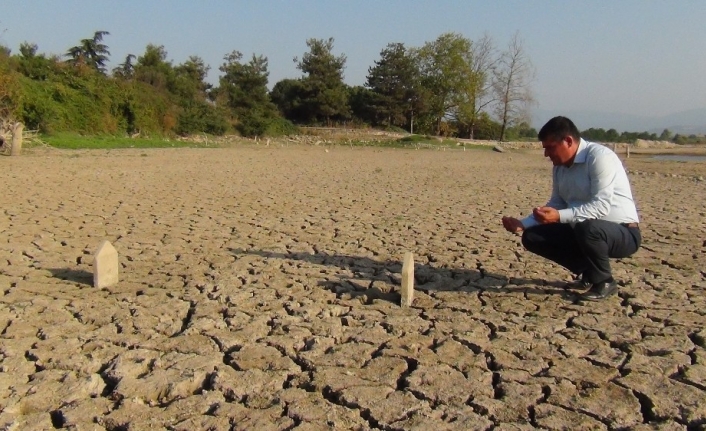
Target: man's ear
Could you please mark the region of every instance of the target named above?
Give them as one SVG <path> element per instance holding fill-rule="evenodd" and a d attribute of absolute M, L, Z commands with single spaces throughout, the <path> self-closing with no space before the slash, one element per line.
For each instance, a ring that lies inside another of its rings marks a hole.
<path fill-rule="evenodd" d="M 566 143 L 567 143 L 567 146 L 570 147 L 578 142 L 572 137 L 574 136 L 569 135 L 564 138 Z"/>

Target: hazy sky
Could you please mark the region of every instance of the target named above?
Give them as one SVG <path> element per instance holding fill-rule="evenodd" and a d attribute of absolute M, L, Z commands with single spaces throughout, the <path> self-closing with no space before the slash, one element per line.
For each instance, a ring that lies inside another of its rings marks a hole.
<path fill-rule="evenodd" d="M 111 32 L 104 40 L 112 54 L 109 69 L 122 62 L 127 54 L 141 55 L 149 43 L 164 46 L 171 61 L 176 65 L 197 54 L 211 67 L 209 81 L 216 83 L 224 55 L 234 50 L 241 51 L 248 59 L 253 53 L 269 57 L 270 86 L 282 79 L 302 76 L 292 59 L 307 52 L 306 39 L 334 37 L 334 53 L 347 55 L 345 81 L 351 85 L 364 85 L 368 70 L 388 43 L 401 42 L 408 47 L 418 47 L 446 32 L 457 32 L 474 41 L 488 33 L 499 48 L 504 48 L 513 34 L 518 31 L 537 73 L 533 86 L 539 109 L 560 112 L 564 110 L 590 110 L 638 115 L 659 116 L 689 109 L 706 107 L 706 0 L 595 0 L 591 1 L 499 0 L 197 0 L 0 0 L 0 43 L 17 52 L 21 42 L 37 43 L 40 53 L 61 54 L 98 30 Z"/>

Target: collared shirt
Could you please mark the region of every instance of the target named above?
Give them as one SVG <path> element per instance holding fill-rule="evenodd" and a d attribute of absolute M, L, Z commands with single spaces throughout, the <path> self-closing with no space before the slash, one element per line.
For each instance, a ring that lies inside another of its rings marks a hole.
<path fill-rule="evenodd" d="M 572 166 L 554 166 L 551 200 L 545 205 L 559 210 L 560 223 L 574 223 L 592 219 L 598 219 L 621 223 L 639 222 L 637 211 L 632 195 L 629 180 L 621 161 L 613 151 L 602 145 L 581 139 Z M 525 229 L 540 223 L 531 214 L 521 221 Z"/>

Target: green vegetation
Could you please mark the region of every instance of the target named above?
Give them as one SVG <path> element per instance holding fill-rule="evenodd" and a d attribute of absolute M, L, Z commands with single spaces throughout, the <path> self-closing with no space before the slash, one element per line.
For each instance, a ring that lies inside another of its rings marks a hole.
<path fill-rule="evenodd" d="M 96 136 L 83 136 L 79 135 L 62 133 L 43 137 L 43 141 L 53 147 L 67 149 L 107 149 L 130 148 L 161 148 L 184 147 L 195 147 L 193 143 L 171 139 L 161 138 L 139 138 L 119 137 L 102 135 Z"/>
<path fill-rule="evenodd" d="M 674 134 L 666 128 L 659 136 L 655 133 L 641 132 L 625 132 L 619 133 L 614 129 L 605 130 L 601 128 L 591 128 L 581 132 L 581 136 L 585 139 L 598 142 L 617 143 L 634 143 L 639 139 L 657 141 L 669 141 L 678 144 L 701 144 L 706 143 L 706 136 L 689 135 L 689 136 Z"/>
<path fill-rule="evenodd" d="M 511 118 L 507 134 L 488 114 L 491 101 L 497 98 L 491 94 L 493 77 L 491 70 L 493 48 L 489 39 L 474 42 L 456 33 L 447 33 L 419 48 L 409 48 L 401 44 L 391 44 L 381 52 L 381 58 L 370 70 L 366 86 L 348 86 L 343 81 L 347 57 L 343 54 L 334 54 L 334 38 L 306 40 L 307 51 L 295 61 L 302 74 L 300 78 L 280 80 L 269 90 L 268 57 L 254 54 L 247 59 L 237 50 L 227 54 L 218 69 L 221 74 L 215 86 L 205 81 L 211 67 L 196 55 L 181 64 L 172 64 L 164 46 L 148 44 L 141 55 L 129 54 L 113 70 L 108 70 L 110 51 L 106 41 L 109 31 L 96 31 L 92 36 L 81 40 L 60 56 L 40 53 L 37 43 L 23 42 L 15 54 L 10 48 L 0 46 L 0 119 L 22 121 L 27 128 L 55 138 L 46 141 L 69 146 L 61 134 L 129 136 L 158 139 L 204 133 L 214 135 L 235 133 L 248 137 L 279 136 L 299 133 L 298 126 L 369 127 L 386 130 L 407 131 L 451 137 L 474 137 L 478 139 L 510 138 L 522 123 L 520 116 Z"/>
<path fill-rule="evenodd" d="M 488 150 L 492 149 L 492 146 L 486 145 L 467 143 L 459 145 L 458 139 L 444 139 L 428 135 L 410 135 L 405 137 L 393 140 L 384 140 L 377 143 L 375 145 L 389 147 L 412 148 L 423 148 L 446 147 L 450 147 L 454 148 L 459 147 L 469 149 L 475 149 Z"/>
<path fill-rule="evenodd" d="M 347 57 L 343 54 L 334 54 L 334 39 L 310 39 L 306 41 L 307 52 L 294 59 L 302 77 L 278 81 L 269 91 L 268 57 L 254 54 L 247 59 L 237 50 L 225 55 L 216 87 L 205 80 L 211 67 L 196 55 L 181 64 L 172 64 L 164 46 L 148 44 L 141 56 L 130 54 L 111 71 L 107 70 L 110 52 L 104 40 L 111 33 L 97 30 L 92 36 L 67 49 L 63 56 L 50 56 L 40 53 L 36 43 L 23 42 L 15 55 L 9 47 L 0 46 L 0 120 L 22 121 L 27 131 L 39 131 L 47 143 L 65 148 L 107 148 L 187 145 L 173 140 L 175 136 L 204 134 L 216 136 L 235 133 L 247 137 L 272 137 L 300 134 L 304 126 L 364 128 L 420 134 L 401 141 L 391 140 L 386 145 L 437 145 L 440 136 L 442 145 L 455 145 L 455 139 L 466 138 L 481 140 L 536 140 L 537 131 L 529 126 L 529 107 L 532 103 L 531 80 L 533 69 L 518 35 L 513 35 L 505 51 L 499 51 L 488 37 L 473 41 L 455 33 L 446 33 L 420 47 L 408 47 L 400 43 L 389 43 L 380 53 L 380 59 L 370 66 L 365 86 L 348 86 L 343 81 Z M 619 135 L 615 130 L 591 129 L 583 132 L 585 138 L 605 142 L 631 142 L 637 139 L 657 139 L 655 134 L 625 132 Z M 704 137 L 673 135 L 666 129 L 658 139 L 681 143 L 704 142 Z"/>

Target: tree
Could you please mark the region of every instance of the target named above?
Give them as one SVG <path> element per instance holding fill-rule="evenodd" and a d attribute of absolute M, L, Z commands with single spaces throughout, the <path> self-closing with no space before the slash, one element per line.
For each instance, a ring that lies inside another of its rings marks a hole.
<path fill-rule="evenodd" d="M 380 60 L 376 61 L 374 66 L 369 68 L 366 86 L 375 93 L 378 97 L 368 97 L 373 112 L 370 112 L 378 124 L 382 118 L 387 125 L 404 126 L 410 123 L 415 108 L 414 103 L 418 98 L 419 74 L 415 60 L 402 43 L 390 43 L 380 54 Z"/>
<path fill-rule="evenodd" d="M 205 100 L 208 92 L 213 86 L 205 81 L 210 69 L 200 57 L 196 56 L 190 56 L 186 62 L 178 66 L 174 67 L 174 80 L 170 87 L 171 92 L 184 99 L 188 99 Z"/>
<path fill-rule="evenodd" d="M 106 31 L 96 31 L 92 39 L 83 39 L 79 45 L 70 48 L 65 55 L 71 58 L 67 62 L 76 65 L 82 64 L 90 67 L 104 74 L 106 73 L 105 64 L 109 58 L 110 53 L 107 46 L 102 43 L 103 37 L 110 34 Z"/>
<path fill-rule="evenodd" d="M 659 140 L 664 141 L 670 141 L 672 138 L 672 132 L 668 129 L 664 129 L 660 135 L 659 138 Z"/>
<path fill-rule="evenodd" d="M 304 105 L 309 121 L 320 122 L 330 125 L 333 120 L 343 120 L 349 117 L 349 110 L 346 86 L 343 81 L 343 71 L 345 67 L 346 55 L 335 56 L 332 51 L 334 39 L 330 37 L 328 40 L 316 39 L 308 39 L 306 43 L 309 49 L 304 55 L 300 61 L 295 56 L 294 60 L 297 64 L 297 68 L 301 70 L 305 75 L 301 80 L 305 91 Z"/>
<path fill-rule="evenodd" d="M 38 49 L 38 45 L 36 44 L 31 43 L 27 42 L 24 42 L 20 44 L 20 55 L 25 58 L 28 59 L 35 57 L 37 53 Z"/>
<path fill-rule="evenodd" d="M 181 109 L 177 117 L 176 132 L 182 135 L 198 132 L 204 132 L 219 135 L 224 133 L 228 126 L 224 109 L 220 109 L 209 101 L 212 85 L 205 81 L 210 68 L 199 56 L 190 56 L 187 61 L 173 68 L 173 78 L 168 81 L 168 90 L 176 99 Z"/>
<path fill-rule="evenodd" d="M 602 128 L 590 128 L 581 132 L 581 136 L 590 141 L 601 142 L 607 142 L 606 135 L 606 131 Z"/>
<path fill-rule="evenodd" d="M 306 96 L 304 86 L 301 79 L 283 79 L 275 84 L 270 94 L 270 99 L 277 107 L 281 115 L 292 122 L 299 123 L 305 123 L 308 119 L 308 114 L 304 108 L 304 100 Z"/>
<path fill-rule="evenodd" d="M 504 140 L 507 127 L 519 122 L 526 121 L 530 115 L 529 108 L 533 101 L 531 85 L 535 75 L 534 67 L 528 57 L 519 33 L 515 33 L 509 42 L 507 51 L 501 54 L 496 71 L 493 78 L 493 87 L 497 103 L 495 111 L 501 125 L 499 141 Z"/>
<path fill-rule="evenodd" d="M 444 33 L 434 41 L 425 43 L 423 47 L 415 51 L 419 69 L 421 86 L 426 90 L 426 99 L 428 110 L 428 114 L 434 125 L 434 132 L 439 135 L 443 120 L 448 116 L 455 117 L 459 115 L 459 105 L 469 102 L 468 93 L 468 85 L 473 79 L 471 41 L 463 36 L 453 33 Z"/>
<path fill-rule="evenodd" d="M 266 57 L 253 55 L 248 63 L 242 63 L 242 54 L 237 51 L 233 51 L 224 57 L 225 63 L 218 69 L 225 74 L 220 78 L 219 95 L 225 98 L 225 102 L 239 121 L 237 127 L 241 134 L 245 136 L 260 136 L 264 134 L 271 123 L 278 117 L 276 107 L 269 99 L 267 87 L 269 74 L 268 69 L 268 61 Z"/>
<path fill-rule="evenodd" d="M 20 43 L 20 54 L 18 58 L 18 71 L 25 76 L 34 80 L 42 81 L 48 78 L 56 68 L 57 62 L 47 58 L 44 54 L 38 54 L 38 48 L 37 44 L 26 42 Z"/>
<path fill-rule="evenodd" d="M 471 67 L 472 73 L 467 87 L 467 103 L 462 105 L 460 112 L 460 118 L 461 122 L 465 121 L 467 124 L 469 138 L 474 139 L 477 122 L 481 113 L 494 102 L 492 87 L 492 75 L 498 61 L 494 44 L 490 36 L 486 35 L 471 45 Z"/>
<path fill-rule="evenodd" d="M 3 121 L 12 121 L 15 117 L 13 114 L 17 107 L 19 96 L 21 96 L 20 88 L 18 80 L 14 74 L 10 72 L 7 58 L 9 54 L 5 57 L 4 52 L 0 51 L 0 123 Z"/>
<path fill-rule="evenodd" d="M 125 59 L 125 61 L 113 69 L 113 76 L 117 78 L 128 80 L 134 78 L 134 71 L 135 67 L 133 62 L 136 58 L 136 56 L 132 54 L 128 54 Z"/>
<path fill-rule="evenodd" d="M 137 62 L 134 68 L 134 75 L 136 80 L 146 83 L 158 89 L 168 90 L 174 78 L 174 69 L 171 62 L 167 61 L 167 52 L 163 46 L 157 46 L 152 44 L 148 44 L 144 54 L 137 58 Z"/>
<path fill-rule="evenodd" d="M 605 136 L 605 140 L 608 142 L 616 142 L 619 140 L 620 136 L 616 129 L 612 128 L 608 130 L 607 129 Z"/>
<path fill-rule="evenodd" d="M 380 119 L 380 114 L 378 107 L 382 105 L 381 96 L 377 93 L 363 86 L 354 86 L 348 88 L 348 99 L 350 108 L 354 119 L 365 124 L 374 125 L 381 124 Z"/>

